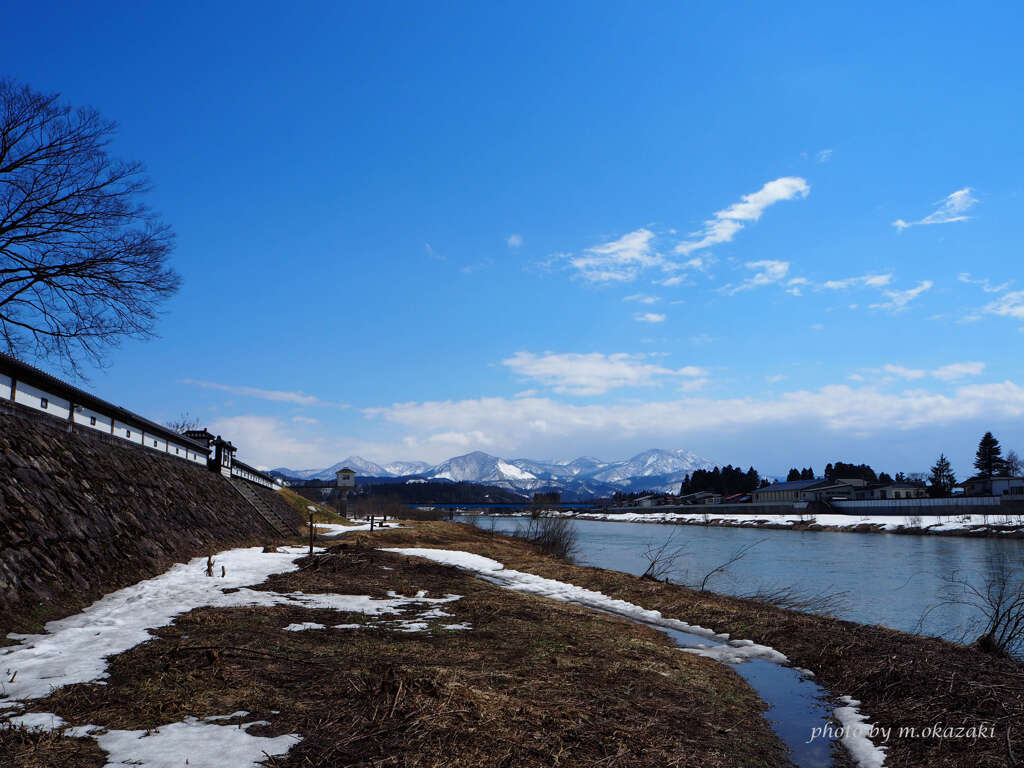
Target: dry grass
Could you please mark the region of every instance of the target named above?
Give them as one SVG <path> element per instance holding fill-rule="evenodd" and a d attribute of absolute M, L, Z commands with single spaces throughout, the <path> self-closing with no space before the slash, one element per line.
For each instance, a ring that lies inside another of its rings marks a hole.
<path fill-rule="evenodd" d="M 337 511 L 322 503 L 310 500 L 287 488 L 282 488 L 276 492 L 300 515 L 302 521 L 307 522 L 312 511 L 314 523 L 348 524 L 350 521 L 340 515 Z"/>
<path fill-rule="evenodd" d="M 295 768 L 350 766 L 774 766 L 787 765 L 785 751 L 762 717 L 763 703 L 734 672 L 709 660 L 677 652 L 660 632 L 582 609 L 505 590 L 444 566 L 347 543 L 307 562 L 301 571 L 270 577 L 265 589 L 386 596 L 389 589 L 408 596 L 425 588 L 432 597 L 456 592 L 462 599 L 439 606 L 454 616 L 430 621 L 429 632 L 402 633 L 372 617 L 291 607 L 194 610 L 156 633 L 156 639 L 113 658 L 107 685 L 72 685 L 33 705 L 33 710 L 54 712 L 73 724 L 95 723 L 114 728 L 148 728 L 180 720 L 245 710 L 272 725 L 250 729 L 256 735 L 302 734 L 303 739 L 287 756 L 269 760 L 268 765 Z M 44 738 L 61 745 L 20 760 L 19 768 L 95 765 L 95 746 L 90 741 Z M 306 621 L 374 624 L 357 630 L 282 631 L 287 624 Z M 0 729 L 0 755 L 10 754 L 30 736 Z M 471 622 L 470 631 L 444 630 L 442 623 Z M 378 547 L 383 539 L 358 533 L 359 538 Z M 435 527 L 462 528 L 430 522 L 424 532 L 432 537 Z"/>

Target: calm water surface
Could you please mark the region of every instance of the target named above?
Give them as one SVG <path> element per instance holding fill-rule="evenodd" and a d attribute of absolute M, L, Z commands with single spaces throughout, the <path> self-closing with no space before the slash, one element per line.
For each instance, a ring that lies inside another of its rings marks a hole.
<path fill-rule="evenodd" d="M 639 575 L 648 567 L 643 552 L 671 538 L 670 548 L 683 547 L 686 551 L 671 579 L 683 583 L 700 582 L 704 575 L 730 558 L 742 546 L 754 544 L 747 554 L 724 573 L 711 576 L 707 589 L 736 596 L 786 585 L 814 593 L 845 592 L 834 615 L 858 623 L 879 624 L 903 631 L 958 637 L 980 618 L 975 610 L 964 606 L 939 606 L 945 578 L 956 570 L 978 584 L 984 583 L 994 557 L 1005 556 L 1020 577 L 1024 577 L 1024 540 L 1008 539 L 819 532 L 572 520 L 578 534 L 577 562 Z M 523 518 L 467 516 L 459 519 L 489 528 L 493 519 L 496 530 L 509 532 L 524 524 Z"/>

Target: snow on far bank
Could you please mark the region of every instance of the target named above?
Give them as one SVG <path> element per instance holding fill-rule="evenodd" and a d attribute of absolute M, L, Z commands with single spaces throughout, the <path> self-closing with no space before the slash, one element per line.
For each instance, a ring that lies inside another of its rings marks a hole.
<path fill-rule="evenodd" d="M 1002 525 L 1024 529 L 1024 522 L 1015 515 L 998 514 L 926 515 L 819 514 L 815 515 L 800 515 L 797 511 L 784 514 L 722 513 L 709 510 L 698 513 L 668 512 L 580 513 L 565 512 L 555 513 L 561 516 L 569 516 L 583 520 L 653 523 L 706 523 L 713 520 L 724 524 L 747 525 L 758 523 L 775 526 L 789 527 L 813 522 L 825 527 L 850 528 L 864 525 L 879 526 L 882 530 L 917 529 L 940 532 L 964 531 L 983 526 Z"/>
<path fill-rule="evenodd" d="M 301 738 L 297 733 L 273 737 L 262 737 L 249 734 L 247 729 L 256 725 L 266 725 L 267 721 L 256 721 L 234 725 L 220 725 L 213 722 L 246 715 L 243 711 L 229 715 L 207 717 L 203 720 L 187 716 L 183 722 L 170 723 L 155 729 L 139 730 L 102 729 L 92 725 L 64 728 L 63 735 L 79 738 L 93 738 L 108 755 L 108 766 L 129 765 L 146 766 L 150 768 L 222 768 L 228 766 L 243 768 L 258 768 L 266 757 L 286 754 Z M 62 728 L 66 724 L 59 716 L 48 713 L 29 713 L 9 719 L 8 725 L 48 731 Z"/>

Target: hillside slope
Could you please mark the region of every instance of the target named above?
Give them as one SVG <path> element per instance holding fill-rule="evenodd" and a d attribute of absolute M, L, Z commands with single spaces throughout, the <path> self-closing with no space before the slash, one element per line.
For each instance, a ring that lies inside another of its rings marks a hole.
<path fill-rule="evenodd" d="M 66 432 L 61 422 L 45 423 L 4 409 L 0 411 L 0 638 L 8 631 L 29 627 L 86 604 L 104 593 L 159 573 L 173 563 L 228 546 L 273 539 L 274 534 L 223 477 L 184 461 L 138 447 L 120 445 L 103 436 Z M 295 511 L 271 490 L 258 490 L 286 518 L 300 523 Z"/>

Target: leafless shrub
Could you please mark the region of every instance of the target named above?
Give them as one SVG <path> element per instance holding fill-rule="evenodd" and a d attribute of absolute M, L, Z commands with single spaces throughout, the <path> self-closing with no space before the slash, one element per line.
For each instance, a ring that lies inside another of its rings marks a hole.
<path fill-rule="evenodd" d="M 753 548 L 768 539 L 760 539 L 760 540 L 744 545 L 735 550 L 724 562 L 716 566 L 706 573 L 702 579 L 698 588 L 701 591 L 705 591 L 707 584 L 712 577 L 718 574 L 723 574 L 727 572 L 728 568 L 743 559 Z"/>
<path fill-rule="evenodd" d="M 914 528 L 921 528 L 922 524 L 922 516 L 914 514 L 916 515 L 909 515 L 905 517 L 905 520 L 907 527 Z"/>
<path fill-rule="evenodd" d="M 526 540 L 535 546 L 543 553 L 570 560 L 577 550 L 577 532 L 571 519 L 564 517 L 531 516 L 526 526 L 517 527 L 515 535 Z"/>
<path fill-rule="evenodd" d="M 959 571 L 954 571 L 945 578 L 939 604 L 931 609 L 941 606 L 963 606 L 974 610 L 979 615 L 978 619 L 964 626 L 960 640 L 965 641 L 976 635 L 973 644 L 979 649 L 996 656 L 1012 658 L 1020 657 L 1024 651 L 1024 575 L 1016 571 L 1003 553 L 990 558 L 987 563 L 987 569 L 980 586 Z"/>
<path fill-rule="evenodd" d="M 816 592 L 792 586 L 774 586 L 772 587 L 760 587 L 752 592 L 742 595 L 742 597 L 774 605 L 781 608 L 818 615 L 833 616 L 842 611 L 847 605 L 848 591 L 822 591 Z"/>
<path fill-rule="evenodd" d="M 673 540 L 678 529 L 676 527 L 660 545 L 650 541 L 642 555 L 648 565 L 640 578 L 658 581 L 668 581 L 669 576 L 677 571 L 677 564 L 680 559 L 690 553 L 683 545 L 674 545 Z"/>

